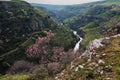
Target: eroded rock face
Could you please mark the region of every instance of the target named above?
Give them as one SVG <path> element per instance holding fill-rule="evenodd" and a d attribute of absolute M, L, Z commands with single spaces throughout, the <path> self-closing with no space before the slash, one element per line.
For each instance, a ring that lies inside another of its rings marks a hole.
<path fill-rule="evenodd" d="M 89 61 L 92 57 L 90 56 L 94 55 L 95 51 L 94 51 L 96 48 L 103 47 L 105 42 L 103 41 L 108 41 L 112 38 L 120 37 L 120 34 L 115 35 L 110 37 L 101 38 L 99 39 L 96 39 L 90 42 L 85 51 L 79 58 L 83 57 L 81 56 L 88 57 L 89 57 Z M 96 54 L 97 54 L 97 53 L 96 52 Z"/>
<path fill-rule="evenodd" d="M 99 53 L 98 54 L 96 50 L 97 48 L 101 50 L 104 48 L 102 47 L 106 47 L 106 44 L 110 44 L 113 39 L 119 37 L 120 37 L 120 34 L 118 34 L 110 37 L 108 37 L 103 38 L 92 40 L 94 41 L 91 41 L 87 47 L 85 52 L 83 53 L 82 54 L 79 58 L 77 58 L 71 62 L 71 64 L 69 68 L 69 71 L 70 69 L 71 73 L 75 73 L 80 72 L 86 69 L 89 70 L 90 70 L 94 73 L 100 75 L 98 76 L 102 76 L 112 74 L 112 68 L 114 65 L 114 64 L 112 61 L 108 66 L 106 59 L 107 59 L 109 58 L 108 53 L 104 52 L 104 50 Z M 67 74 L 63 74 L 65 75 L 69 76 Z M 60 77 L 64 77 L 62 76 L 64 75 L 60 76 Z M 86 72 L 85 70 L 84 72 Z M 112 80 L 112 77 L 111 78 Z"/>
<path fill-rule="evenodd" d="M 89 56 L 90 60 L 91 59 L 91 55 L 95 53 L 94 50 L 96 48 L 98 48 L 104 46 L 102 43 L 103 39 L 103 38 L 99 39 L 96 39 L 89 43 L 88 47 L 87 47 L 85 52 L 79 57 L 81 58 L 83 56 Z"/>
<path fill-rule="evenodd" d="M 105 62 L 104 61 L 100 59 L 98 62 L 100 64 L 105 64 Z"/>

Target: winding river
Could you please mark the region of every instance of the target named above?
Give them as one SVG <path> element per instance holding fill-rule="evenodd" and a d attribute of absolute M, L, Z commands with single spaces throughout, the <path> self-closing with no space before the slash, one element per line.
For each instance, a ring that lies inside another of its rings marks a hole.
<path fill-rule="evenodd" d="M 77 32 L 78 31 L 73 31 L 74 35 L 78 37 L 80 39 L 76 44 L 73 51 L 74 51 L 74 54 L 79 50 L 80 44 L 83 39 L 83 38 L 78 35 Z"/>

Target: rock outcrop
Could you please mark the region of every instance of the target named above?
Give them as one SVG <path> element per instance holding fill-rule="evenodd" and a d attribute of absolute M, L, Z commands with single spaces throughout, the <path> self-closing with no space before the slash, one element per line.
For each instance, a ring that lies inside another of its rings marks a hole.
<path fill-rule="evenodd" d="M 118 34 L 110 37 L 108 37 L 98 39 L 96 39 L 90 42 L 86 49 L 84 53 L 82 53 L 82 55 L 78 58 L 84 57 L 82 56 L 86 57 L 90 57 L 89 58 L 90 61 L 92 57 L 91 56 L 91 55 L 96 54 L 94 50 L 97 48 L 102 47 L 104 46 L 103 42 L 104 44 L 104 41 L 109 40 L 112 38 L 115 38 L 120 36 L 120 34 Z"/>

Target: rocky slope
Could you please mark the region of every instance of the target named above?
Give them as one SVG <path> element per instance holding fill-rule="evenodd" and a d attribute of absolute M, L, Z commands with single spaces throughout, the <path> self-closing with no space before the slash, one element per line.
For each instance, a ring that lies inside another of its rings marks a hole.
<path fill-rule="evenodd" d="M 120 48 L 119 44 L 120 42 L 120 34 L 115 35 L 110 37 L 107 37 L 99 39 L 94 39 L 96 40 L 91 41 L 87 47 L 87 48 L 83 54 L 82 52 L 82 55 L 75 59 L 72 63 L 73 64 L 68 66 L 68 67 L 55 77 L 55 80 L 62 80 L 60 79 L 64 80 L 68 79 L 69 80 L 119 80 L 120 71 L 119 68 L 120 70 L 119 63 L 120 65 L 119 61 L 120 57 L 119 58 L 120 54 L 119 50 Z"/>

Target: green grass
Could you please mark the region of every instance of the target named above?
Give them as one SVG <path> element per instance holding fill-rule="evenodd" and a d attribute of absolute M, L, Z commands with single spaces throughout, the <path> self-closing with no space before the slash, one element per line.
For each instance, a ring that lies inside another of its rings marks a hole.
<path fill-rule="evenodd" d="M 18 75 L 10 75 L 0 76 L 0 80 L 26 80 L 30 77 L 27 75 L 20 75 L 16 74 Z"/>
<path fill-rule="evenodd" d="M 0 80 L 2 80 L 4 77 L 5 76 L 0 76 Z"/>
<path fill-rule="evenodd" d="M 101 33 L 100 35 L 100 27 L 92 27 L 92 28 L 88 26 L 84 26 L 86 27 L 81 28 L 87 32 L 87 35 L 86 33 L 85 37 L 83 41 L 83 45 L 86 46 L 90 43 L 89 42 L 95 39 L 97 39 L 103 37 Z"/>
<path fill-rule="evenodd" d="M 107 2 L 100 5 L 107 5 L 107 6 L 115 4 L 118 5 L 120 4 L 120 1 L 116 2 L 118 1 L 115 1 L 111 2 Z"/>
<path fill-rule="evenodd" d="M 22 0 L 12 0 L 10 1 L 16 2 L 20 2 Z"/>
<path fill-rule="evenodd" d="M 20 45 L 21 46 L 16 48 L 12 50 L 11 50 L 8 52 L 0 56 L 0 60 L 4 59 L 5 57 L 11 55 L 12 53 L 12 55 L 17 53 L 15 52 L 18 52 L 22 49 L 20 48 L 25 48 L 34 42 L 34 39 L 33 41 L 30 37 L 29 39 L 25 41 L 25 42 Z"/>

